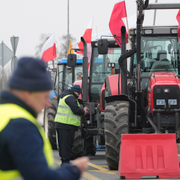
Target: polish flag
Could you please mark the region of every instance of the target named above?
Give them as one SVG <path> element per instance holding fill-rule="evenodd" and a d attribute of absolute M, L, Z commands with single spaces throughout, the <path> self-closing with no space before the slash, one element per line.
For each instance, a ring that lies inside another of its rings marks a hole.
<path fill-rule="evenodd" d="M 180 39 L 180 10 L 179 10 L 177 15 L 176 18 L 179 24 L 178 29 L 178 39 Z"/>
<path fill-rule="evenodd" d="M 127 27 L 126 22 L 127 13 L 126 12 L 125 0 L 117 0 L 117 3 L 115 4 L 110 18 L 109 25 L 110 30 L 113 36 L 115 35 L 119 37 L 116 38 L 116 40 L 120 47 L 121 47 L 121 37 L 120 39 L 121 35 L 121 27 L 123 26 Z M 127 32 L 126 33 L 126 43 L 128 43 Z M 119 41 L 117 40 L 118 38 L 119 40 Z M 120 40 L 120 44 L 119 42 Z M 126 29 L 127 31 L 127 28 Z"/>
<path fill-rule="evenodd" d="M 93 17 L 92 17 L 87 27 L 87 28 L 84 33 L 83 37 L 86 41 L 87 45 L 87 49 L 88 63 L 88 68 L 89 68 L 91 56 L 92 49 L 91 45 L 92 33 L 93 21 Z M 81 51 L 77 51 L 78 54 L 82 54 L 82 55 L 84 54 L 83 49 L 84 51 L 84 46 L 82 41 L 81 40 L 79 44 L 78 45 L 78 46 L 80 50 Z"/>
<path fill-rule="evenodd" d="M 51 61 L 52 60 L 57 57 L 56 51 L 55 36 L 53 33 L 47 40 L 44 44 L 41 51 L 40 56 L 41 59 L 45 62 Z"/>

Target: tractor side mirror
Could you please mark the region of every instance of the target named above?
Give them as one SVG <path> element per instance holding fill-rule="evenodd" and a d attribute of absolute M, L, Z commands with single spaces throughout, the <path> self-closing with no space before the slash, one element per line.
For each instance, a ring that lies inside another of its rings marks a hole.
<path fill-rule="evenodd" d="M 76 62 L 77 58 L 76 54 L 68 54 L 67 65 L 67 66 L 71 67 L 75 67 L 76 66 Z"/>
<path fill-rule="evenodd" d="M 98 53 L 101 54 L 107 54 L 108 52 L 108 40 L 106 39 L 102 39 L 98 40 Z"/>

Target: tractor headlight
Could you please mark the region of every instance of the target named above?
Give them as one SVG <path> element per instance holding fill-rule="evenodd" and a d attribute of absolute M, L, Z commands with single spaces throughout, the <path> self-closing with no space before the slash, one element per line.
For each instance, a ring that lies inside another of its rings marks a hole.
<path fill-rule="evenodd" d="M 165 105 L 165 99 L 157 99 L 156 101 L 156 105 Z"/>
<path fill-rule="evenodd" d="M 168 102 L 169 105 L 177 105 L 177 99 L 169 99 Z"/>

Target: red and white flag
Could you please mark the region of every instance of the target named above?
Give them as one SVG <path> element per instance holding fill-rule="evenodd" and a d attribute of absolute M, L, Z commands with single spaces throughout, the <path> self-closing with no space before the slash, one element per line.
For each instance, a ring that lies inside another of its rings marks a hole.
<path fill-rule="evenodd" d="M 121 42 L 121 27 L 124 26 L 127 30 L 126 21 L 127 15 L 126 11 L 125 0 L 117 0 L 117 2 L 114 6 L 110 19 L 109 23 L 109 27 L 112 34 L 112 35 L 116 35 L 119 40 L 118 42 L 117 38 L 116 40 L 120 47 L 121 47 L 121 44 L 120 45 L 119 41 Z M 126 30 L 126 44 L 127 42 L 128 44 L 127 32 Z"/>
<path fill-rule="evenodd" d="M 86 41 L 87 45 L 87 49 L 88 63 L 88 68 L 89 68 L 91 56 L 92 49 L 91 45 L 92 33 L 93 21 L 93 17 L 92 17 L 84 33 L 83 37 Z M 81 51 L 77 51 L 77 53 L 82 54 L 84 54 L 84 46 L 82 41 L 80 41 L 80 44 L 79 42 L 78 46 L 80 50 Z"/>
<path fill-rule="evenodd" d="M 178 39 L 180 39 L 180 10 L 179 10 L 177 15 L 176 18 L 179 24 L 178 29 Z"/>
<path fill-rule="evenodd" d="M 55 36 L 53 33 L 47 40 L 44 44 L 41 51 L 40 56 L 41 59 L 45 62 L 51 61 L 52 60 L 57 57 L 56 51 Z"/>

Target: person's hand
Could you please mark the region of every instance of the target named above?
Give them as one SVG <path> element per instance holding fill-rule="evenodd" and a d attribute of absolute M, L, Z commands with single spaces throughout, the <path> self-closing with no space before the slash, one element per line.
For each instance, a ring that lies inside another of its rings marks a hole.
<path fill-rule="evenodd" d="M 86 107 L 82 108 L 84 109 L 84 114 L 85 116 L 88 112 L 88 108 Z"/>
<path fill-rule="evenodd" d="M 84 115 L 87 115 L 88 113 L 88 111 L 84 109 Z"/>
<path fill-rule="evenodd" d="M 79 158 L 78 158 L 73 161 L 72 160 L 72 165 L 74 165 L 78 167 L 80 169 L 81 173 L 82 173 L 87 170 L 88 166 L 88 164 L 87 164 L 89 160 L 89 158 L 87 157 L 81 157 Z"/>

